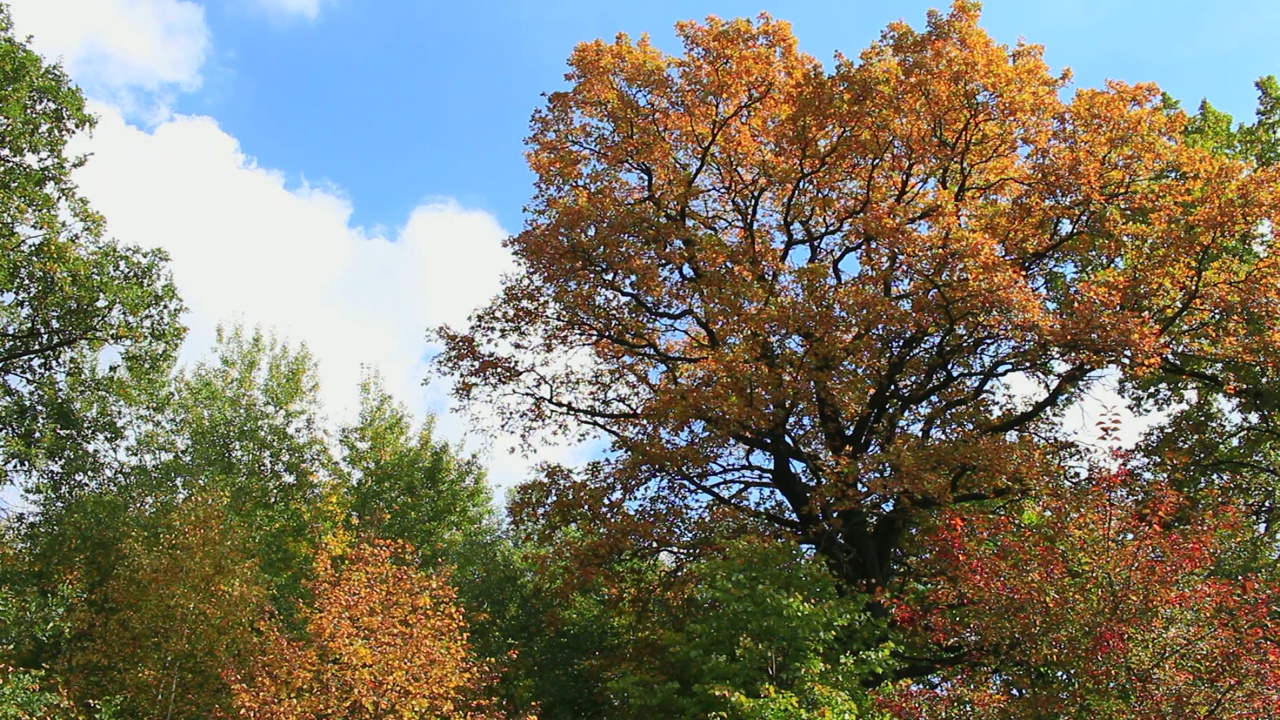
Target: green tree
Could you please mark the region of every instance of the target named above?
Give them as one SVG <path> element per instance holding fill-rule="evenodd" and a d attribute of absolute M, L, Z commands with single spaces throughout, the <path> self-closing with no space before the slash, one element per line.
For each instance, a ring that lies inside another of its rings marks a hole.
<path fill-rule="evenodd" d="M 121 244 L 106 237 L 104 223 L 78 192 L 71 174 L 86 158 L 67 154 L 68 141 L 94 126 L 81 95 L 58 66 L 45 62 L 14 34 L 7 8 L 0 7 L 0 481 L 26 476 L 42 465 L 64 463 L 113 429 L 102 418 L 84 414 L 83 395 L 107 393 L 124 366 L 165 366 L 184 332 L 178 321 L 181 304 L 166 269 L 164 253 Z"/>
<path fill-rule="evenodd" d="M 94 703 L 92 707 L 84 709 L 78 708 L 65 694 L 42 687 L 47 681 L 45 672 L 0 667 L 0 720 L 115 720 L 119 718 L 113 703 Z"/>
<path fill-rule="evenodd" d="M 197 489 L 226 495 L 228 515 L 244 525 L 262 569 L 276 584 L 276 599 L 298 598 L 320 530 L 322 500 L 337 471 L 324 424 L 315 362 L 305 347 L 292 347 L 260 331 L 249 332 L 237 327 L 219 331 L 212 359 L 178 374 L 173 382 L 172 399 L 156 436 L 148 440 L 148 449 L 164 459 L 159 463 L 139 465 L 134 480 L 144 490 L 157 485 L 176 495 Z"/>
<path fill-rule="evenodd" d="M 513 499 L 511 532 L 514 562 L 486 568 L 504 580 L 507 605 L 496 604 L 494 623 L 515 653 L 500 684 L 503 697 L 515 707 L 534 707 L 545 720 L 671 718 L 820 718 L 874 717 L 863 681 L 884 671 L 891 664 L 884 651 L 861 652 L 853 647 L 876 647 L 887 625 L 867 617 L 865 597 L 844 594 L 819 560 L 763 525 L 712 508 L 654 519 L 649 508 L 594 494 L 588 487 L 577 495 L 555 480 L 535 480 L 518 488 Z"/>
<path fill-rule="evenodd" d="M 434 419 L 428 418 L 415 430 L 410 412 L 387 392 L 379 376 L 369 372 L 361 383 L 360 420 L 340 432 L 341 457 L 346 476 L 344 491 L 353 530 L 384 539 L 404 541 L 421 553 L 425 561 L 444 559 L 456 563 L 464 560 L 463 555 L 494 530 L 495 517 L 485 472 L 477 458 L 464 456 L 461 450 L 434 436 Z"/>
<path fill-rule="evenodd" d="M 1274 75 L 1260 77 L 1255 83 L 1258 94 L 1258 104 L 1253 124 L 1236 123 L 1231 115 L 1214 107 L 1206 98 L 1202 100 L 1195 114 L 1189 117 L 1184 133 L 1189 143 L 1221 154 L 1250 161 L 1261 167 L 1268 167 L 1280 162 L 1280 83 Z M 1170 99 L 1166 104 L 1175 111 L 1179 103 Z"/>
<path fill-rule="evenodd" d="M 624 665 L 609 684 L 610 695 L 627 705 L 626 717 L 714 718 L 744 720 L 829 718 L 835 720 L 870 716 L 870 702 L 861 681 L 892 665 L 885 651 L 857 652 L 849 648 L 875 646 L 875 636 L 885 628 L 866 615 L 864 598 L 843 596 L 823 565 L 784 539 L 745 535 L 690 563 L 682 592 L 671 614 L 641 631 L 652 637 L 658 649 L 647 662 Z"/>

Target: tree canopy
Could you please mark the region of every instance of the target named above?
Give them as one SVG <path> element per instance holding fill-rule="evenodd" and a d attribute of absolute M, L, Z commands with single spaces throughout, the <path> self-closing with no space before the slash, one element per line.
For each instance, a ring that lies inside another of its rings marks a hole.
<path fill-rule="evenodd" d="M 788 25 L 770 18 L 678 24 L 683 54 L 665 55 L 644 38 L 583 43 L 570 56 L 567 83 L 533 117 L 527 160 L 537 179 L 524 228 L 507 242 L 521 268 L 465 329 L 442 328 L 440 365 L 463 403 L 497 405 L 503 426 L 526 436 L 597 434 L 610 441 L 607 456 L 584 472 L 551 472 L 544 498 L 553 505 L 595 497 L 597 509 L 649 518 L 704 517 L 724 508 L 764 522 L 821 556 L 846 593 L 863 594 L 874 617 L 894 620 L 893 605 L 921 588 L 944 589 L 965 576 L 932 541 L 940 523 L 1037 511 L 1043 498 L 1103 482 L 1108 463 L 1125 466 L 1125 494 L 1141 499 L 1168 485 L 1180 495 L 1173 521 L 1191 526 L 1206 508 L 1266 521 L 1249 526 L 1255 565 L 1274 564 L 1275 467 L 1270 456 L 1279 354 L 1280 269 L 1275 253 L 1280 184 L 1269 159 L 1275 84 L 1264 79 L 1258 125 L 1222 132 L 1208 111 L 1189 119 L 1151 83 L 1070 90 L 1070 74 L 1050 72 L 1037 45 L 999 45 L 980 28 L 978 3 L 960 0 L 947 12 L 932 12 L 923 31 L 897 22 L 856 58 L 838 56 L 828 67 L 800 52 Z M 914 645 L 890 631 L 897 667 L 868 683 L 908 677 L 946 697 L 986 652 L 1000 657 L 974 674 L 999 685 L 1019 641 L 953 626 Z M 1078 443 L 1064 411 L 1108 381 L 1138 407 L 1164 414 L 1141 447 L 1123 458 L 1097 458 Z M 1036 655 L 1033 685 L 993 690 L 1004 698 L 1071 693 L 1054 685 L 1055 667 Z M 1220 712 L 1242 717 L 1260 706 L 1240 692 L 1210 684 Z M 1275 672 L 1275 630 L 1268 618 L 1255 629 L 1266 637 L 1253 678 Z M 1258 587 L 1242 569 L 1216 566 L 1204 571 L 1237 590 Z M 1074 534 L 1070 512 L 1103 512 L 1095 506 L 1051 512 L 1052 533 Z M 1003 571 L 1029 571 L 1044 559 L 1027 546 Z M 1141 573 L 1164 573 L 1161 551 L 1140 547 Z M 1211 673 L 1183 646 L 1177 673 Z M 1197 631 L 1211 633 L 1218 615 L 1188 609 Z M 1176 580 L 1209 591 L 1190 560 Z M 1091 582 L 1121 571 L 1081 561 Z M 1029 599 L 1012 617 L 1031 623 L 1039 608 Z M 1098 679 L 1118 708 L 1122 681 Z M 1140 513 L 1135 523 L 1167 526 Z M 977 543 L 1014 543 L 988 535 Z"/>
<path fill-rule="evenodd" d="M 830 72 L 798 50 L 786 24 L 769 19 L 679 25 L 686 54 L 666 57 L 645 40 L 584 43 L 570 58 L 570 89 L 552 94 L 534 119 L 528 159 L 538 178 L 526 228 L 508 242 L 523 268 L 465 332 L 444 329 L 443 366 L 456 377 L 461 400 L 498 399 L 512 425 L 528 430 L 582 425 L 609 437 L 617 454 L 608 479 L 623 487 L 662 485 L 664 495 L 696 494 L 764 516 L 816 547 L 849 584 L 874 590 L 892 579 L 911 527 L 938 506 L 988 500 L 1057 482 L 1072 460 L 1060 411 L 1110 371 L 1149 395 L 1186 391 L 1218 398 L 1243 416 L 1266 409 L 1278 350 L 1272 324 L 1280 294 L 1271 228 L 1278 206 L 1274 171 L 1200 149 L 1185 141 L 1186 116 L 1166 111 L 1155 86 L 1113 83 L 1060 99 L 1068 78 L 1048 72 L 1037 46 L 1001 47 L 977 26 L 977 4 L 961 2 L 949 13 L 933 13 L 923 33 L 897 23 L 857 60 L 838 58 Z"/>
<path fill-rule="evenodd" d="M 76 413 L 70 398 L 98 391 L 125 364 L 164 364 L 185 332 L 177 320 L 182 306 L 167 271 L 165 253 L 117 243 L 106 236 L 103 221 L 78 192 L 71 175 L 85 160 L 67 153 L 68 142 L 78 133 L 86 133 L 94 126 L 83 97 L 57 65 L 49 64 L 13 34 L 7 7 L 0 8 L 0 441 L 5 451 L 0 464 L 0 480 L 9 481 L 12 473 L 35 463 L 60 458 L 97 438 L 94 419 Z"/>
<path fill-rule="evenodd" d="M 0 718 L 127 720 L 236 717 L 312 720 L 328 717 L 773 720 L 1271 719 L 1280 703 L 1280 467 L 1277 224 L 1280 199 L 1280 83 L 1262 77 L 1256 120 L 1240 124 L 1205 101 L 1193 116 L 1151 84 L 1074 89 L 1033 44 L 999 45 L 980 28 L 977 3 L 960 0 L 919 29 L 895 22 L 864 52 L 825 64 L 800 52 L 788 24 L 768 17 L 679 23 L 680 55 L 622 35 L 576 47 L 565 83 L 534 115 L 527 159 L 537 179 L 524 229 L 506 242 L 519 267 L 465 328 L 440 328 L 438 365 L 465 406 L 484 409 L 533 447 L 549 436 L 602 436 L 608 445 L 580 467 L 545 466 L 510 492 L 504 514 L 494 505 L 483 464 L 395 400 L 372 369 L 361 384 L 359 416 L 345 423 L 324 415 L 316 360 L 305 347 L 241 326 L 222 329 L 205 360 L 177 365 L 179 302 L 160 254 L 113 241 L 73 184 L 69 140 L 93 125 L 79 90 L 17 37 L 0 7 L 0 480 L 19 482 L 27 505 L 0 518 Z M 1100 388 L 1116 390 L 1150 426 L 1121 450 L 1113 419 L 1099 420 L 1100 450 L 1071 421 L 1074 407 Z"/>

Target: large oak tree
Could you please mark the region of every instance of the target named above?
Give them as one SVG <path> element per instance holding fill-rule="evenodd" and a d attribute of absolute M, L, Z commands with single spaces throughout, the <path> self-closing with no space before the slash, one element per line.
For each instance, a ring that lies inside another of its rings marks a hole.
<path fill-rule="evenodd" d="M 1058 481 L 1072 455 L 1061 411 L 1110 373 L 1146 389 L 1193 390 L 1246 416 L 1264 411 L 1280 353 L 1274 322 L 1280 299 L 1273 227 L 1280 201 L 1275 173 L 1184 142 L 1185 115 L 1170 109 L 1154 86 L 1113 83 L 1063 98 L 1069 78 L 1049 72 L 1036 45 L 997 45 L 978 25 L 977 3 L 958 2 L 949 14 L 933 13 L 923 33 L 897 23 L 857 59 L 838 57 L 830 69 L 798 51 L 787 24 L 768 19 L 679 25 L 686 53 L 665 56 L 645 40 L 583 43 L 570 58 L 569 84 L 534 115 L 528 159 L 538 178 L 525 229 L 507 241 L 522 267 L 464 332 L 445 328 L 441 365 L 457 378 L 457 395 L 469 403 L 496 399 L 507 423 L 526 432 L 589 428 L 613 442 L 607 477 L 617 487 L 708 497 L 767 517 L 817 548 L 850 585 L 873 590 L 893 578 L 907 529 L 938 506 L 993 499 Z"/>
<path fill-rule="evenodd" d="M 608 453 L 582 473 L 550 472 L 538 492 L 548 506 L 590 495 L 598 508 L 659 521 L 719 505 L 765 520 L 816 550 L 849 593 L 868 592 L 874 612 L 892 617 L 893 597 L 988 581 L 945 566 L 933 537 L 941 518 L 1019 512 L 1024 501 L 1092 483 L 1100 476 L 1072 436 L 1065 411 L 1107 381 L 1165 417 L 1125 473 L 1129 497 L 1171 484 L 1190 517 L 1218 503 L 1265 521 L 1273 511 L 1276 468 L 1213 464 L 1214 438 L 1226 422 L 1257 446 L 1270 442 L 1279 356 L 1280 269 L 1275 253 L 1280 177 L 1256 152 L 1225 152 L 1153 85 L 1117 83 L 1069 92 L 1069 75 L 1050 72 L 1037 45 L 998 45 L 978 25 L 978 3 L 959 0 L 948 13 L 932 12 L 923 32 L 897 22 L 856 59 L 839 56 L 828 67 L 800 52 L 787 24 L 767 18 L 679 24 L 684 53 L 673 56 L 626 36 L 578 45 L 569 61 L 568 88 L 551 94 L 533 119 L 527 159 L 537 178 L 524 229 L 506 242 L 520 268 L 466 329 L 442 328 L 440 364 L 463 403 L 496 407 L 500 422 L 534 442 L 548 434 L 598 434 L 609 441 Z M 927 678 L 918 687 L 950 687 L 945 667 L 973 667 L 1000 631 L 971 632 L 954 625 L 921 651 L 898 651 L 897 677 Z M 1241 572 L 1213 565 L 1183 578 L 1188 584 L 1243 583 Z M 1060 690 L 1037 684 L 1007 690 L 1007 697 Z M 1161 574 L 1160 557 L 1153 557 L 1134 573 Z M 1251 563 L 1275 556 L 1263 538 Z M 1006 560 L 1005 570 L 1038 562 L 1031 556 Z M 1274 630 L 1266 624 L 1262 646 L 1274 647 Z"/>

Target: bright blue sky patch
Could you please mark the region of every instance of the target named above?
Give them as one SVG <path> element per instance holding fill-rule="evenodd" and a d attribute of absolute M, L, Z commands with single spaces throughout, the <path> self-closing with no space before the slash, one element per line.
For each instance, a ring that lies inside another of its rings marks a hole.
<path fill-rule="evenodd" d="M 313 19 L 264 17 L 241 2 L 209 3 L 205 17 L 212 36 L 212 53 L 200 91 L 178 97 L 176 111 L 212 115 L 259 162 L 313 182 L 329 181 L 343 188 L 353 201 L 357 224 L 395 226 L 424 198 L 446 196 L 493 213 L 507 228 L 516 228 L 532 181 L 521 156 L 528 118 L 543 93 L 561 87 L 565 59 L 575 43 L 624 31 L 636 36 L 647 30 L 664 50 L 678 51 L 671 27 L 678 19 L 756 15 L 762 8 L 792 22 L 803 49 L 825 61 L 838 49 L 853 55 L 873 40 L 887 23 L 899 18 L 921 26 L 928 2 L 795 2 L 769 7 L 758 2 L 461 2 L 332 0 Z M 1015 2 L 987 2 L 983 24 L 1001 41 L 1013 43 L 1019 36 L 1044 45 L 1053 67 L 1071 66 L 1080 85 L 1096 86 L 1106 78 L 1155 82 L 1193 107 L 1203 96 L 1238 115 L 1252 113 L 1255 77 L 1280 71 L 1280 3 L 1270 2 Z"/>

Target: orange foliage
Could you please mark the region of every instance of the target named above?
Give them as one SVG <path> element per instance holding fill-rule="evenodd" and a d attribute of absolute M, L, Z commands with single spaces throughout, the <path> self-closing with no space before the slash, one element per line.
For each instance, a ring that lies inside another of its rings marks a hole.
<path fill-rule="evenodd" d="M 1114 82 L 1064 98 L 1068 77 L 1049 72 L 1036 45 L 1000 46 L 978 27 L 978 3 L 959 0 L 949 13 L 932 13 L 925 31 L 895 23 L 857 59 L 840 57 L 828 68 L 798 50 L 788 25 L 768 18 L 679 24 L 684 54 L 664 55 L 644 38 L 580 44 L 569 59 L 568 90 L 554 93 L 533 119 L 528 160 L 538 179 L 524 230 L 507 241 L 522 268 L 465 331 L 440 329 L 446 349 L 438 360 L 463 402 L 495 404 L 506 427 L 526 433 L 595 431 L 617 451 L 593 480 L 623 503 L 721 503 L 767 519 L 819 550 L 848 585 L 873 591 L 886 587 L 910 551 L 910 529 L 942 507 L 1014 496 L 1055 482 L 1072 458 L 1059 411 L 1107 375 L 1173 390 L 1194 389 L 1250 413 L 1256 387 L 1278 378 L 1280 268 L 1274 248 L 1280 201 L 1276 173 L 1190 146 L 1181 139 L 1186 117 L 1165 105 L 1157 87 Z"/>
<path fill-rule="evenodd" d="M 266 626 L 267 650 L 247 675 L 232 677 L 237 715 L 255 720 L 316 720 L 323 718 L 479 719 L 497 716 L 478 696 L 489 675 L 470 653 L 465 619 L 444 573 L 424 574 L 408 563 L 413 554 L 405 544 L 380 541 L 356 546 L 341 558 L 326 550 L 317 561 L 316 577 L 310 586 L 315 598 L 305 613 L 305 637 L 291 639 L 269 622 Z"/>

